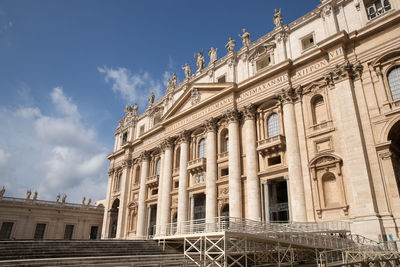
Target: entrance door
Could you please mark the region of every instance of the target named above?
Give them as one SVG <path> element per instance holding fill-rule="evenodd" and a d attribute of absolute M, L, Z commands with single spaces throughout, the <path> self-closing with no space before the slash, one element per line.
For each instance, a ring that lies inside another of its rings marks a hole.
<path fill-rule="evenodd" d="M 269 198 L 269 221 L 274 222 L 285 222 L 289 221 L 289 216 L 288 195 L 287 184 L 286 180 L 280 179 L 272 180 L 268 183 L 268 196 L 264 196 Z"/>
<path fill-rule="evenodd" d="M 157 212 L 157 205 L 152 205 L 151 204 L 149 213 L 150 211 L 149 217 L 150 215 L 148 231 L 148 235 L 151 236 L 155 234 L 155 228 L 154 230 L 156 224 Z"/>
<path fill-rule="evenodd" d="M 116 199 L 113 203 L 112 207 L 110 211 L 110 215 L 109 230 L 109 236 L 110 238 L 114 238 L 116 237 L 117 227 L 118 218 L 119 206 L 119 199 Z"/>

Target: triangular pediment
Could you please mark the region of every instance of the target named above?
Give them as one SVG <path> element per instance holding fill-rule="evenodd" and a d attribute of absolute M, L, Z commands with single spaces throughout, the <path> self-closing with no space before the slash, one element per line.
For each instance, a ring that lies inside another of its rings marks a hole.
<path fill-rule="evenodd" d="M 227 88 L 231 88 L 233 85 L 233 83 L 196 83 L 198 84 L 193 84 L 187 88 L 184 92 L 168 111 L 166 113 L 163 118 L 164 121 L 178 114 L 182 113 L 195 107 L 203 103 L 217 95 L 223 91 Z"/>

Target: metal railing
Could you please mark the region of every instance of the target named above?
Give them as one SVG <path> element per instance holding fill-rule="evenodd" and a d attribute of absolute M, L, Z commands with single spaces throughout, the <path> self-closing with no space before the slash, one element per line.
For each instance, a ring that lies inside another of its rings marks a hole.
<path fill-rule="evenodd" d="M 257 236 L 257 238 L 262 238 L 268 242 L 276 242 L 289 244 L 301 247 L 312 248 L 321 248 L 333 250 L 341 250 L 374 251 L 384 251 L 389 249 L 378 242 L 361 236 L 349 234 L 350 226 L 348 222 L 337 221 L 309 223 L 278 223 L 260 222 L 246 219 L 242 219 L 230 217 L 218 217 L 214 218 L 187 221 L 180 223 L 172 223 L 165 225 L 155 226 L 157 235 L 155 238 L 166 238 L 181 235 L 186 236 L 207 233 L 215 233 L 227 231 L 234 233 L 244 233 Z"/>

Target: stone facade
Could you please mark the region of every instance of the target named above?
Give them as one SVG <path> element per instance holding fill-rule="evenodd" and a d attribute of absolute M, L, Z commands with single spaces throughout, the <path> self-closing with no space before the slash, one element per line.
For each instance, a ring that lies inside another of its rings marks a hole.
<path fill-rule="evenodd" d="M 317 8 L 288 25 L 282 25 L 281 12 L 276 10 L 274 17 L 275 29 L 252 43 L 249 36 L 238 51 L 234 50 L 234 40 L 229 40 L 227 54 L 215 61 L 215 54 L 210 64 L 204 64 L 192 75 L 188 75 L 181 84 L 169 83 L 166 95 L 156 102 L 151 101 L 145 111 L 140 115 L 129 105 L 115 133 L 114 152 L 109 155 L 110 167 L 102 236 L 109 238 L 141 238 L 148 235 L 162 234 L 164 224 L 196 219 L 210 220 L 221 215 L 267 221 L 296 221 L 307 222 L 341 220 L 351 222 L 352 231 L 376 240 L 379 235 L 392 235 L 393 239 L 399 240 L 400 204 L 399 192 L 400 178 L 400 4 L 397 0 L 374 1 L 361 0 L 323 0 Z"/>
<path fill-rule="evenodd" d="M 77 239 L 81 240 L 96 239 L 100 239 L 104 210 L 104 206 L 94 206 L 89 203 L 75 204 L 65 202 L 65 198 L 61 200 L 57 196 L 57 201 L 47 201 L 36 199 L 37 193 L 30 199 L 30 190 L 26 198 L 4 197 L 0 192 L 0 240 L 37 239 L 49 239 L 53 240 L 58 239 Z"/>

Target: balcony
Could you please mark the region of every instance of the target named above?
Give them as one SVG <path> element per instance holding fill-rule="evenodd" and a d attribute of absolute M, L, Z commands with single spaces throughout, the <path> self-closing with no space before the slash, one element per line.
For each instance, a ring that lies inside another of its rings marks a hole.
<path fill-rule="evenodd" d="M 155 176 L 150 176 L 146 178 L 146 186 L 147 184 L 149 188 L 153 188 L 158 186 L 159 182 L 159 175 L 153 175 Z"/>
<path fill-rule="evenodd" d="M 286 146 L 285 137 L 282 135 L 277 135 L 261 140 L 257 141 L 257 151 L 263 155 L 276 153 L 276 152 L 284 150 Z"/>
<path fill-rule="evenodd" d="M 202 157 L 188 162 L 187 165 L 187 170 L 192 173 L 196 173 L 202 171 L 204 171 L 206 168 L 206 158 L 204 158 Z"/>

